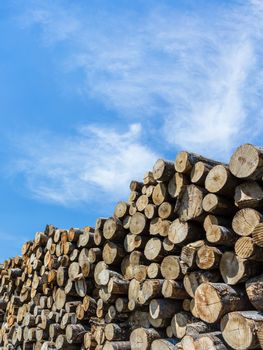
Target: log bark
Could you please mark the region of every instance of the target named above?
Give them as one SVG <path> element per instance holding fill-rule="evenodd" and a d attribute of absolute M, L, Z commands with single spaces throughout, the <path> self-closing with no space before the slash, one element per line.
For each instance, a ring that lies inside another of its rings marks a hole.
<path fill-rule="evenodd" d="M 175 299 L 180 300 L 178 299 L 183 299 L 187 298 L 188 295 L 186 291 L 182 282 L 180 281 L 169 280 L 165 280 L 163 283 L 162 288 L 162 293 L 165 298 Z"/>
<path fill-rule="evenodd" d="M 198 162 L 193 165 L 190 176 L 191 180 L 191 182 L 199 186 L 200 186 L 204 187 L 205 183 L 205 180 L 208 174 L 212 167 L 212 166 L 201 161 Z"/>
<path fill-rule="evenodd" d="M 106 341 L 106 342 L 103 347 L 103 350 L 130 350 L 131 348 L 131 346 L 130 341 Z"/>
<path fill-rule="evenodd" d="M 260 224 L 257 224 L 252 233 L 253 240 L 259 247 L 263 247 L 263 223 L 258 223 Z"/>
<path fill-rule="evenodd" d="M 167 181 L 172 177 L 175 172 L 174 163 L 170 162 L 171 161 L 166 161 L 162 159 L 158 159 L 154 165 L 153 168 L 153 176 L 155 180 L 162 181 Z"/>
<path fill-rule="evenodd" d="M 181 309 L 181 303 L 178 301 L 166 299 L 152 299 L 149 306 L 149 310 L 150 316 L 154 319 L 163 319 L 167 318 L 170 319 L 175 313 L 180 311 Z"/>
<path fill-rule="evenodd" d="M 202 205 L 203 210 L 209 213 L 216 215 L 226 216 L 227 217 L 232 215 L 235 210 L 234 205 L 231 200 L 213 193 L 210 193 L 205 196 L 203 200 Z"/>
<path fill-rule="evenodd" d="M 253 260 L 258 261 L 263 261 L 263 248 L 256 245 L 251 237 L 240 237 L 237 241 L 234 248 L 236 255 L 240 257 L 240 258 Z"/>
<path fill-rule="evenodd" d="M 125 235 L 125 231 L 122 226 L 121 222 L 119 220 L 112 218 L 108 218 L 104 224 L 103 229 L 103 236 L 108 240 L 110 239 L 115 241 L 115 240 L 119 241 L 118 240 L 124 239 Z"/>
<path fill-rule="evenodd" d="M 177 198 L 183 191 L 188 184 L 189 186 L 189 180 L 186 175 L 179 173 L 175 173 L 168 183 L 168 192 L 171 198 Z"/>
<path fill-rule="evenodd" d="M 114 213 L 115 217 L 120 218 L 118 219 L 122 219 L 126 216 L 124 215 L 127 215 L 129 210 L 129 206 L 126 202 L 122 201 L 118 203 L 117 204 L 115 208 Z"/>
<path fill-rule="evenodd" d="M 154 329 L 148 328 L 150 329 L 142 328 L 138 328 L 134 330 L 133 330 L 130 337 L 131 349 L 134 350 L 150 350 L 151 344 L 155 339 L 160 339 L 161 337 L 160 333 L 158 332 Z"/>
<path fill-rule="evenodd" d="M 220 263 L 220 272 L 224 282 L 230 285 L 234 285 L 246 281 L 247 279 L 260 273 L 260 265 L 258 262 L 241 258 L 237 256 L 232 252 L 225 252 L 222 257 Z"/>
<path fill-rule="evenodd" d="M 193 167 L 197 162 L 201 161 L 205 163 L 213 166 L 221 163 L 218 162 L 204 157 L 200 155 L 194 153 L 190 153 L 185 151 L 182 151 L 177 154 L 175 161 L 175 170 L 180 173 L 185 173 L 190 174 L 191 171 Z"/>
<path fill-rule="evenodd" d="M 254 308 L 259 311 L 263 311 L 263 274 L 259 275 L 261 276 L 257 276 L 247 280 L 246 285 L 246 292 L 249 299 Z"/>
<path fill-rule="evenodd" d="M 166 339 L 157 339 L 152 342 L 151 346 L 151 350 L 177 350 L 176 345 L 178 342 L 179 341 L 173 338 L 168 338 Z"/>
<path fill-rule="evenodd" d="M 263 152 L 262 148 L 254 146 L 250 144 L 244 144 L 237 148 L 233 155 L 231 157 L 229 165 L 229 169 L 234 176 L 241 179 L 261 179 L 263 174 Z"/>
<path fill-rule="evenodd" d="M 200 285 L 195 292 L 195 305 L 200 319 L 208 323 L 214 323 L 218 321 L 226 314 L 232 311 L 238 311 L 247 310 L 250 306 L 247 298 L 243 290 L 239 288 L 235 287 L 235 288 L 223 283 L 215 283 L 205 282 Z"/>
<path fill-rule="evenodd" d="M 168 237 L 171 242 L 175 244 L 179 244 L 184 245 L 190 242 L 192 242 L 198 240 L 201 236 L 203 231 L 202 230 L 198 225 L 192 222 L 184 222 L 179 219 L 175 219 L 171 224 L 168 231 Z"/>
<path fill-rule="evenodd" d="M 181 251 L 180 258 L 188 267 L 192 269 L 196 267 L 196 256 L 199 249 L 201 247 L 204 245 L 204 241 L 202 240 L 201 240 L 194 242 L 190 243 L 185 246 L 183 246 Z"/>
<path fill-rule="evenodd" d="M 182 311 L 180 312 L 175 313 L 171 321 L 171 325 L 174 337 L 178 338 L 180 339 L 184 337 L 186 333 L 186 330 L 187 324 L 193 323 L 196 319 L 194 316 L 187 312 Z"/>
<path fill-rule="evenodd" d="M 234 217 L 232 223 L 232 227 L 233 229 L 238 235 L 243 236 L 247 236 L 251 235 L 257 226 L 257 225 L 263 221 L 263 217 L 261 213 L 260 214 L 257 210 L 250 208 L 245 208 L 239 210 Z"/>
<path fill-rule="evenodd" d="M 205 231 L 209 231 L 207 230 L 213 225 L 223 226 L 227 228 L 231 227 L 231 222 L 229 218 L 221 217 L 222 216 L 217 216 L 210 214 L 208 214 L 205 218 L 203 224 L 203 228 L 204 226 Z"/>
<path fill-rule="evenodd" d="M 213 225 L 211 225 L 206 232 L 206 237 L 208 242 L 215 245 L 222 245 L 228 247 L 233 247 L 237 241 L 238 237 L 235 232 L 223 226 Z"/>
<path fill-rule="evenodd" d="M 263 325 L 263 314 L 257 311 L 245 311 L 241 312 L 237 310 L 236 312 L 232 312 L 224 316 L 221 321 L 221 328 L 224 339 L 228 345 L 235 349 L 239 350 L 254 349 L 258 349 L 260 346 L 258 335 L 258 331 Z"/>
<path fill-rule="evenodd" d="M 235 205 L 241 209 L 246 207 L 255 208 L 256 208 L 262 205 L 263 199 L 263 190 L 259 183 L 255 181 L 249 181 L 242 183 L 235 188 L 235 194 L 234 199 L 235 201 Z"/>
<path fill-rule="evenodd" d="M 169 196 L 166 184 L 164 183 L 158 183 L 154 188 L 152 195 L 152 199 L 154 204 L 156 205 L 160 205 L 167 200 Z"/>
<path fill-rule="evenodd" d="M 222 338 L 221 334 L 218 332 L 216 333 L 206 334 L 202 335 L 197 339 L 195 341 L 195 349 L 198 350 L 208 349 L 215 350 L 228 350 L 228 349 Z"/>
<path fill-rule="evenodd" d="M 156 237 L 149 239 L 144 249 L 144 254 L 146 258 L 150 261 L 158 262 L 162 261 L 163 258 L 166 253 L 163 247 L 162 242 L 159 238 Z"/>
<path fill-rule="evenodd" d="M 218 248 L 210 246 L 209 246 L 205 244 L 198 249 L 196 259 L 196 263 L 199 268 L 205 270 L 211 269 L 215 269 L 219 267 L 219 265 L 222 255 L 222 253 Z"/>
<path fill-rule="evenodd" d="M 196 270 L 198 271 L 193 271 L 189 273 L 188 273 L 184 276 L 183 283 L 185 289 L 189 296 L 193 297 L 194 299 L 195 292 L 199 285 L 200 285 L 205 282 L 213 282 L 215 283 L 219 281 L 221 276 L 219 272 L 217 271 L 205 271 L 199 270 L 201 271 Z"/>
<path fill-rule="evenodd" d="M 177 212 L 181 221 L 195 220 L 199 221 L 203 219 L 203 213 L 204 215 L 202 204 L 203 199 L 206 192 L 203 188 L 197 186 L 192 184 L 193 185 L 186 186 L 182 194 L 178 200 L 177 207 Z"/>
<path fill-rule="evenodd" d="M 235 188 L 238 184 L 238 180 L 234 177 L 226 167 L 220 164 L 213 167 L 209 172 L 206 178 L 205 183 L 205 187 L 208 192 L 217 194 L 229 197 L 233 196 Z"/>

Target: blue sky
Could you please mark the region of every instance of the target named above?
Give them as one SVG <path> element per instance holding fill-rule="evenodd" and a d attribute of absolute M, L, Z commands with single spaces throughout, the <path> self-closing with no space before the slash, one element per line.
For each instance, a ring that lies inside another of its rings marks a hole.
<path fill-rule="evenodd" d="M 97 216 L 110 216 L 116 201 L 127 198 L 129 180 L 142 178 L 144 172 L 151 167 L 158 157 L 173 159 L 179 150 L 187 149 L 228 162 L 230 154 L 240 143 L 249 142 L 262 145 L 262 87 L 263 7 L 261 0 L 233 1 L 136 1 L 83 1 L 23 1 L 3 0 L 0 4 L 0 94 L 1 104 L 0 151 L 1 171 L 0 191 L 1 195 L 0 210 L 0 260 L 19 254 L 22 243 L 44 228 L 46 222 L 65 228 L 93 225 Z"/>

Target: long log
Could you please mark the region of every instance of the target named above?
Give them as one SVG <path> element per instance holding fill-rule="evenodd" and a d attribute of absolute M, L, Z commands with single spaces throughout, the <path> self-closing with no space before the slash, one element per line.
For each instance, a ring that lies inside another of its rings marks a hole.
<path fill-rule="evenodd" d="M 131 348 L 133 350 L 150 350 L 151 344 L 155 339 L 160 339 L 161 337 L 160 333 L 158 332 L 154 329 L 148 328 L 150 329 L 142 328 L 138 328 L 134 330 L 133 330 L 130 336 Z"/>
<path fill-rule="evenodd" d="M 219 321 L 221 317 L 228 313 L 232 311 L 240 310 L 240 311 L 249 309 L 250 305 L 244 291 L 241 289 L 232 287 L 226 284 L 220 283 L 216 283 L 204 282 L 196 289 L 195 294 L 195 305 L 197 309 L 197 313 L 202 320 L 209 323 L 213 323 Z"/>
<path fill-rule="evenodd" d="M 258 331 L 263 325 L 263 314 L 257 311 L 245 311 L 241 312 L 239 311 L 229 313 L 222 318 L 221 323 L 221 328 L 224 339 L 228 345 L 237 350 L 256 349 L 260 348 L 260 345 L 258 335 Z"/>
<path fill-rule="evenodd" d="M 236 177 L 242 179 L 260 179 L 263 174 L 263 152 L 262 148 L 254 146 L 250 144 L 244 144 L 237 148 L 230 159 L 229 168 L 232 174 Z"/>

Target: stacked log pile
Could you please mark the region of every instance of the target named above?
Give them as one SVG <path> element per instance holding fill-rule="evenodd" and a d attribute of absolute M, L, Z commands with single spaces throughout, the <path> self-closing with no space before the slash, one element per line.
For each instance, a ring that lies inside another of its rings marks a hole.
<path fill-rule="evenodd" d="M 97 219 L 95 227 L 73 228 L 66 230 L 49 225 L 43 232 L 37 232 L 34 240 L 25 243 L 22 248 L 22 256 L 7 260 L 0 267 L 0 349 L 71 350 L 84 349 L 107 350 L 186 350 L 263 349 L 263 149 L 245 143 L 235 151 L 228 165 L 187 152 L 180 152 L 174 162 L 159 159 L 154 165 L 153 170 L 146 173 L 142 182 L 131 181 L 129 200 L 117 204 L 112 217 Z"/>

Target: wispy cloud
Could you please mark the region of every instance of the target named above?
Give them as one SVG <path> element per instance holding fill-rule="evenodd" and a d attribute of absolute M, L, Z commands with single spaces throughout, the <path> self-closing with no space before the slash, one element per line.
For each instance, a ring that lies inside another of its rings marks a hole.
<path fill-rule="evenodd" d="M 114 130 L 100 125 L 83 127 L 70 137 L 58 136 L 28 138 L 26 143 L 19 141 L 22 154 L 15 170 L 24 174 L 28 187 L 35 197 L 64 204 L 90 200 L 103 193 L 109 193 L 112 200 L 119 199 L 127 190 L 127 183 L 133 178 L 140 178 L 146 169 L 151 167 L 157 155 L 151 150 L 158 147 L 162 149 L 184 148 L 217 158 L 226 160 L 234 147 L 243 142 L 252 141 L 262 132 L 263 54 L 263 6 L 260 0 L 252 0 L 244 3 L 235 1 L 222 5 L 215 1 L 201 9 L 197 7 L 186 12 L 181 3 L 176 7 L 155 5 L 141 14 L 135 11 L 98 10 L 94 13 L 86 7 L 84 11 L 78 2 L 66 7 L 63 3 L 48 1 L 33 2 L 20 19 L 23 26 L 38 26 L 42 33 L 41 37 L 44 45 L 51 45 L 54 49 L 54 55 L 59 61 L 59 67 L 63 66 L 63 74 L 80 70 L 84 78 L 74 87 L 77 93 L 94 98 L 108 107 L 118 115 L 119 120 L 134 124 L 123 134 L 113 122 Z M 140 139 L 141 125 L 147 132 L 147 147 Z"/>
<path fill-rule="evenodd" d="M 67 206 L 94 201 L 98 202 L 103 198 L 103 203 L 107 201 L 106 192 L 109 196 L 108 202 L 124 198 L 128 194 L 129 182 L 133 179 L 141 179 L 145 171 L 152 167 L 157 155 L 141 143 L 141 125 L 132 123 L 127 131 L 118 134 L 114 129 L 91 126 L 83 126 L 77 130 L 73 130 L 71 136 L 55 135 L 50 133 L 30 135 L 26 135 L 23 141 L 19 140 L 19 147 L 20 157 L 11 165 L 12 171 L 24 175 L 28 188 L 36 198 L 61 204 Z"/>
<path fill-rule="evenodd" d="M 134 117 L 141 120 L 147 117 L 160 121 L 162 137 L 172 146 L 188 148 L 221 158 L 228 156 L 231 149 L 239 143 L 251 138 L 251 118 L 254 125 L 263 116 L 260 96 L 263 92 L 262 79 L 262 65 L 263 21 L 262 2 L 253 0 L 242 4 L 234 1 L 224 5 L 213 2 L 201 11 L 198 7 L 193 11 L 184 11 L 178 4 L 178 9 L 162 6 L 153 6 L 151 10 L 137 17 L 132 13 L 97 12 L 95 17 L 87 11 L 82 13 L 78 7 L 68 9 L 49 2 L 29 10 L 28 15 L 24 17 L 24 23 L 39 24 L 43 31 L 43 39 L 45 43 L 56 45 L 62 42 L 67 45 L 68 51 L 63 63 L 65 68 L 69 70 L 81 69 L 85 75 L 85 81 L 78 90 L 103 102 L 125 117 Z"/>

